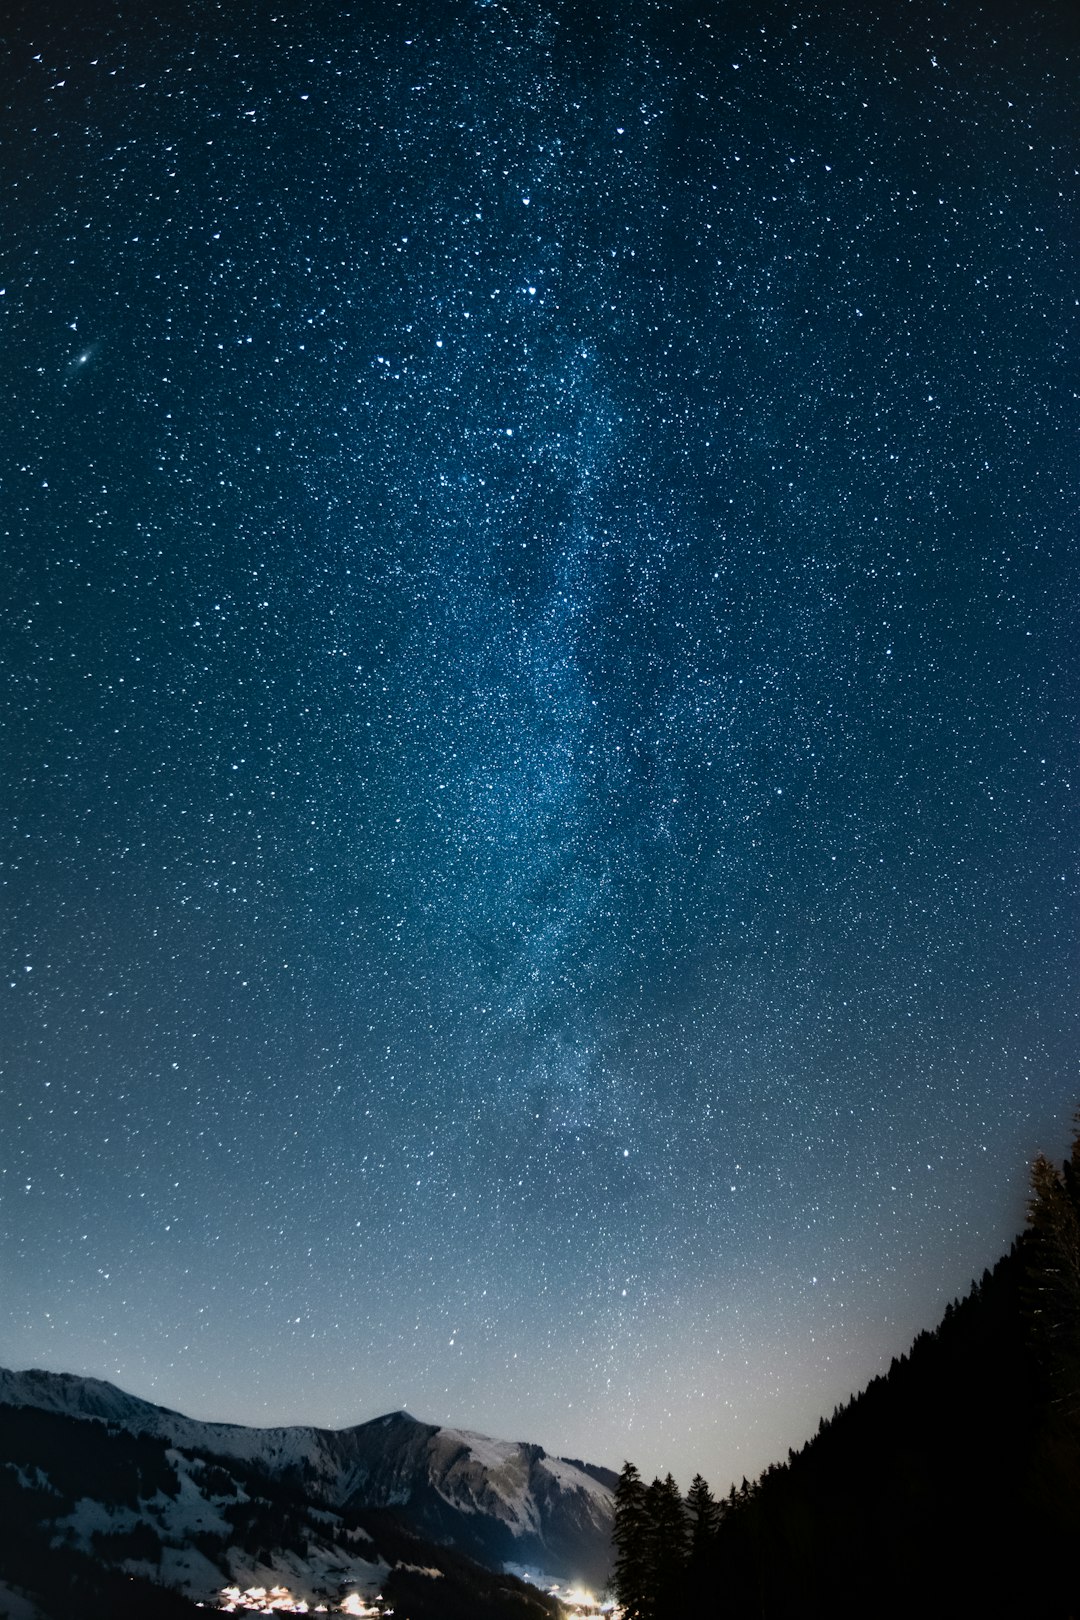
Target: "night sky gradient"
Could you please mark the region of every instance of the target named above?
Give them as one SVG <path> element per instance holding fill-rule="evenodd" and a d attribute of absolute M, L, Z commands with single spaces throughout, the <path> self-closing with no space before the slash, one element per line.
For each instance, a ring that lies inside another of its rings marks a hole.
<path fill-rule="evenodd" d="M 1067 4 L 560 4 L 371 0 L 363 5 L 36 8 L 8 27 L 2 116 L 2 625 L 4 965 L 0 1361 L 96 1374 L 198 1417 L 349 1424 L 394 1407 L 600 1461 L 728 1481 L 782 1456 L 1001 1252 L 1021 1222 L 1029 1157 L 1065 1149 L 1076 1082 L 1077 485 L 1077 54 Z"/>

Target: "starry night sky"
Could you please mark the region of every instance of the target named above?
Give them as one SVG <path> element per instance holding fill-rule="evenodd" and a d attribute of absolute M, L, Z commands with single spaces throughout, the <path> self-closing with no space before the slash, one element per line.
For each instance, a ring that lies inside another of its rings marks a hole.
<path fill-rule="evenodd" d="M 4 971 L 0 1361 L 100 1375 L 198 1417 L 349 1424 L 395 1407 L 601 1461 L 728 1481 L 780 1457 L 1000 1253 L 1022 1221 L 1029 1157 L 1063 1150 L 1077 1085 L 1074 761 L 1077 730 L 1075 42 L 1065 4 L 632 4 L 617 11 L 538 0 L 104 8 L 81 24 L 40 6 L 8 30 L 2 127 Z"/>

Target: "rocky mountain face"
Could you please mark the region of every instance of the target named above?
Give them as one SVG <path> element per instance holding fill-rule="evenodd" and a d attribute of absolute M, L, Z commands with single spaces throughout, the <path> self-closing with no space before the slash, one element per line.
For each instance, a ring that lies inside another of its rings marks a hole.
<path fill-rule="evenodd" d="M 530 1568 L 559 1581 L 602 1585 L 609 1571 L 614 1474 L 547 1455 L 541 1447 L 425 1424 L 400 1411 L 342 1431 L 305 1427 L 259 1428 L 200 1422 L 145 1401 L 101 1381 L 56 1373 L 0 1371 L 0 1488 L 24 1517 L 29 1493 L 52 1528 L 51 1540 L 207 1602 L 224 1584 L 282 1584 L 311 1599 L 351 1590 L 369 1593 L 392 1582 L 396 1567 L 429 1567 L 432 1543 L 496 1572 L 506 1565 Z"/>

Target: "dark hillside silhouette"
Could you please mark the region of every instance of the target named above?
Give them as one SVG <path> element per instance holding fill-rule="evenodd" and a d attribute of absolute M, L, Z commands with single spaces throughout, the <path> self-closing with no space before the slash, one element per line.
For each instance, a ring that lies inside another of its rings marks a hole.
<path fill-rule="evenodd" d="M 1069 1161 L 1059 1172 L 1041 1157 L 1034 1166 L 1028 1231 L 961 1301 L 949 1306 L 936 1330 L 921 1333 L 906 1354 L 828 1420 L 804 1448 L 751 1484 L 745 1480 L 719 1504 L 715 1529 L 694 1534 L 681 1578 L 660 1584 L 645 1574 L 640 1612 L 649 1620 L 685 1612 L 733 1620 L 833 1620 L 839 1616 L 1080 1614 L 1077 1550 L 1080 1546 L 1080 1133 Z M 695 1481 L 696 1506 L 709 1512 L 701 1481 Z"/>

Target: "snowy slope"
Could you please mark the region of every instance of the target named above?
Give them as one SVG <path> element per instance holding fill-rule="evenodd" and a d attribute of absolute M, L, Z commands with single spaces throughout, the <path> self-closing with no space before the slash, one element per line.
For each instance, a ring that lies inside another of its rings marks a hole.
<path fill-rule="evenodd" d="M 491 1568 L 514 1564 L 541 1569 L 558 1579 L 602 1584 L 609 1570 L 614 1475 L 548 1456 L 540 1446 L 495 1440 L 475 1433 L 425 1424 L 400 1411 L 345 1430 L 325 1430 L 304 1426 L 261 1428 L 198 1421 L 132 1396 L 108 1383 L 75 1375 L 0 1370 L 0 1406 L 26 1407 L 115 1424 L 133 1434 L 148 1433 L 185 1452 L 234 1460 L 301 1487 L 310 1501 L 333 1511 L 391 1509 L 413 1530 L 433 1541 L 452 1545 Z M 170 1540 L 182 1540 L 179 1524 L 167 1532 Z"/>

